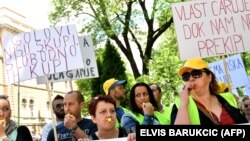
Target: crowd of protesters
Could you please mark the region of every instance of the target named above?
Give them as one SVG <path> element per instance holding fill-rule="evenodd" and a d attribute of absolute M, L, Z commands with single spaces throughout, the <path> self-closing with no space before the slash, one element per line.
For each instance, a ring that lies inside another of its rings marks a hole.
<path fill-rule="evenodd" d="M 155 83 L 136 82 L 129 91 L 129 96 L 130 108 L 121 107 L 121 103 L 125 98 L 125 88 L 126 80 L 119 80 L 112 78 L 104 82 L 103 87 L 105 94 L 101 94 L 91 99 L 89 104 L 85 105 L 83 94 L 78 91 L 71 91 L 66 93 L 64 97 L 58 96 L 55 97 L 52 104 L 54 112 L 56 116 L 56 126 L 54 129 L 52 123 L 49 123 L 44 126 L 41 141 L 83 141 L 109 139 L 121 138 L 125 138 L 129 141 L 136 141 L 136 126 L 140 125 L 219 125 L 242 124 L 250 122 L 250 101 L 249 97 L 245 97 L 236 99 L 235 95 L 230 92 L 226 86 L 217 81 L 214 73 L 208 68 L 208 63 L 200 58 L 189 58 L 183 66 L 179 69 L 178 74 L 183 79 L 183 85 L 179 92 L 179 96 L 175 98 L 174 103 L 169 106 L 162 104 L 162 92 L 160 87 Z M 18 127 L 10 118 L 11 110 L 9 102 L 6 97 L 0 97 L 0 138 L 4 141 L 11 141 L 20 140 L 22 132 L 18 133 Z M 86 105 L 91 119 L 82 116 L 81 111 Z"/>

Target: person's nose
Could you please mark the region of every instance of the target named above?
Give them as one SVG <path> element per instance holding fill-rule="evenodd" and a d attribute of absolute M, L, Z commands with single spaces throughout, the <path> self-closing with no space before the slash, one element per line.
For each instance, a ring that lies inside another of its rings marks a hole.
<path fill-rule="evenodd" d="M 111 111 L 108 111 L 107 114 L 108 117 L 111 117 L 112 114 Z"/>
<path fill-rule="evenodd" d="M 0 116 L 1 118 L 4 114 L 4 113 L 1 109 L 0 111 Z"/>
<path fill-rule="evenodd" d="M 65 113 L 69 113 L 70 111 L 70 109 L 68 105 L 64 105 L 64 109 Z"/>
<path fill-rule="evenodd" d="M 141 95 L 140 99 L 144 101 L 146 96 L 142 95 Z"/>
<path fill-rule="evenodd" d="M 191 74 L 189 80 L 190 81 L 194 81 L 195 79 Z"/>

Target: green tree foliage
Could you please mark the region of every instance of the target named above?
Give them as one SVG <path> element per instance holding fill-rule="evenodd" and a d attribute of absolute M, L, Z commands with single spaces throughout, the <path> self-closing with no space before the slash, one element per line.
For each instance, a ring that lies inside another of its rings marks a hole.
<path fill-rule="evenodd" d="M 172 0 L 168 1 L 162 0 L 152 0 L 148 1 L 144 0 L 53 0 L 54 11 L 51 12 L 50 17 L 51 22 L 56 23 L 64 20 L 71 21 L 73 20 L 78 22 L 78 26 L 82 27 L 82 32 L 87 33 L 91 32 L 93 36 L 100 42 L 102 39 L 102 37 L 112 39 L 120 49 L 123 53 L 130 64 L 135 79 L 141 75 L 139 71 L 141 69 L 143 74 L 148 74 L 149 70 L 148 65 L 150 60 L 153 47 L 157 39 L 170 27 L 173 22 L 173 19 L 171 15 L 165 13 L 170 13 L 170 2 L 175 2 L 178 0 Z M 139 51 L 140 60 L 135 60 L 134 56 L 136 55 L 134 49 Z M 137 68 L 136 61 L 142 62 L 142 68 Z M 161 20 L 160 24 L 158 20 Z M 163 17 L 163 13 L 165 14 Z"/>
<path fill-rule="evenodd" d="M 111 44 L 110 40 L 107 40 L 105 47 L 105 48 L 99 48 L 96 54 L 99 76 L 98 78 L 88 79 L 77 80 L 76 82 L 79 89 L 84 95 L 86 103 L 87 106 L 90 100 L 90 99 L 98 95 L 103 94 L 104 94 L 103 87 L 103 83 L 107 80 L 111 78 L 122 79 L 126 79 L 127 81 L 127 77 L 125 72 L 126 70 L 123 62 L 119 53 L 115 47 Z M 83 109 L 84 116 L 85 115 L 87 115 L 87 107 Z M 128 103 L 123 102 L 122 105 L 124 105 Z"/>
<path fill-rule="evenodd" d="M 121 57 L 117 49 L 111 44 L 110 40 L 107 40 L 105 47 L 105 51 L 104 49 L 102 64 L 101 65 L 103 72 L 100 77 L 102 82 L 104 82 L 108 79 L 112 78 L 121 79 L 126 79 L 126 69 L 123 62 Z"/>
<path fill-rule="evenodd" d="M 111 44 L 110 40 L 107 40 L 105 47 L 105 50 L 103 54 L 103 58 L 101 66 L 103 71 L 100 77 L 102 84 L 107 80 L 111 78 L 114 78 L 120 80 L 127 80 L 126 71 L 126 69 L 121 57 L 118 51 L 115 47 L 115 46 Z M 121 105 L 126 105 L 128 104 L 124 102 L 128 100 L 126 100 L 122 102 Z M 103 89 L 101 89 L 103 93 L 104 93 Z"/>
<path fill-rule="evenodd" d="M 178 54 L 178 50 L 175 32 L 173 26 L 171 26 L 163 36 L 161 42 L 160 42 L 158 47 L 153 50 L 152 56 L 152 60 L 151 60 L 149 65 L 150 71 L 148 76 L 145 75 L 136 80 L 138 81 L 142 81 L 150 83 L 156 83 L 161 87 L 163 94 L 163 101 L 165 105 L 167 105 L 173 102 L 174 98 L 179 92 L 179 86 L 180 86 L 182 82 L 181 77 L 177 75 L 179 69 L 183 64 L 185 62 L 180 61 Z"/>
<path fill-rule="evenodd" d="M 248 75 L 250 74 L 250 60 L 249 62 L 250 58 L 250 52 L 244 52 L 243 54 L 242 52 L 242 56 L 241 54 L 243 62 Z"/>

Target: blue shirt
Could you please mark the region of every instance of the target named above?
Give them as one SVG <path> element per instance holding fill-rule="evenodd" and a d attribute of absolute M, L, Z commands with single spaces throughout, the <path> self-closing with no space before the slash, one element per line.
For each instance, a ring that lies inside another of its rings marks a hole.
<path fill-rule="evenodd" d="M 120 124 L 121 120 L 121 119 L 124 113 L 123 109 L 121 107 L 117 107 L 119 108 L 116 108 L 116 113 L 117 119 L 119 122 Z"/>
<path fill-rule="evenodd" d="M 135 132 L 136 130 L 136 125 L 140 125 L 140 124 L 138 120 L 131 114 L 129 113 L 125 113 L 122 118 L 121 125 L 124 128 L 129 132 Z M 143 120 L 142 124 L 141 125 L 160 125 L 159 121 L 154 117 L 154 116 L 146 114 L 142 117 L 144 117 Z"/>
<path fill-rule="evenodd" d="M 64 126 L 64 123 L 62 123 L 57 126 L 56 127 L 57 134 L 58 140 L 59 141 L 77 141 L 77 140 L 71 131 Z M 82 130 L 88 135 L 90 135 L 96 132 L 97 130 L 97 128 L 96 124 L 93 123 L 92 120 L 84 118 L 79 122 L 77 124 L 81 130 Z M 47 140 L 48 141 L 55 141 L 54 137 L 54 133 L 53 129 L 51 129 L 48 135 Z"/>
<path fill-rule="evenodd" d="M 46 141 L 47 139 L 48 134 L 51 129 L 53 129 L 53 122 L 52 122 L 45 124 L 43 128 L 42 127 L 42 132 L 41 141 Z M 59 121 L 55 123 L 57 124 L 55 125 L 58 125 L 62 123 L 63 123 L 63 121 Z"/>

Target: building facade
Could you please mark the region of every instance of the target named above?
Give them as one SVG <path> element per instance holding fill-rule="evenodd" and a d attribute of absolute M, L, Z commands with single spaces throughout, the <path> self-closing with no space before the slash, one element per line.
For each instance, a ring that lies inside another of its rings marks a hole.
<path fill-rule="evenodd" d="M 49 89 L 48 90 L 45 84 L 37 85 L 36 79 L 29 80 L 10 85 L 7 85 L 5 81 L 6 77 L 5 78 L 5 73 L 4 56 L 3 51 L 2 44 L 0 44 L 0 95 L 8 95 L 11 106 L 12 112 L 11 118 L 15 121 L 20 125 L 26 125 L 30 130 L 33 136 L 39 138 L 43 126 L 47 123 L 52 121 L 52 115 L 50 102 L 56 94 L 63 95 L 72 88 L 72 84 L 69 84 L 69 82 L 62 82 L 56 83 L 51 87 L 52 84 L 48 84 Z M 23 32 L 27 32 L 31 31 L 35 29 L 27 24 L 25 17 L 6 7 L 0 7 L 0 41 L 8 36 L 17 34 Z M 76 85 L 73 85 L 73 89 L 76 89 Z M 52 88 L 54 90 L 49 92 Z"/>

